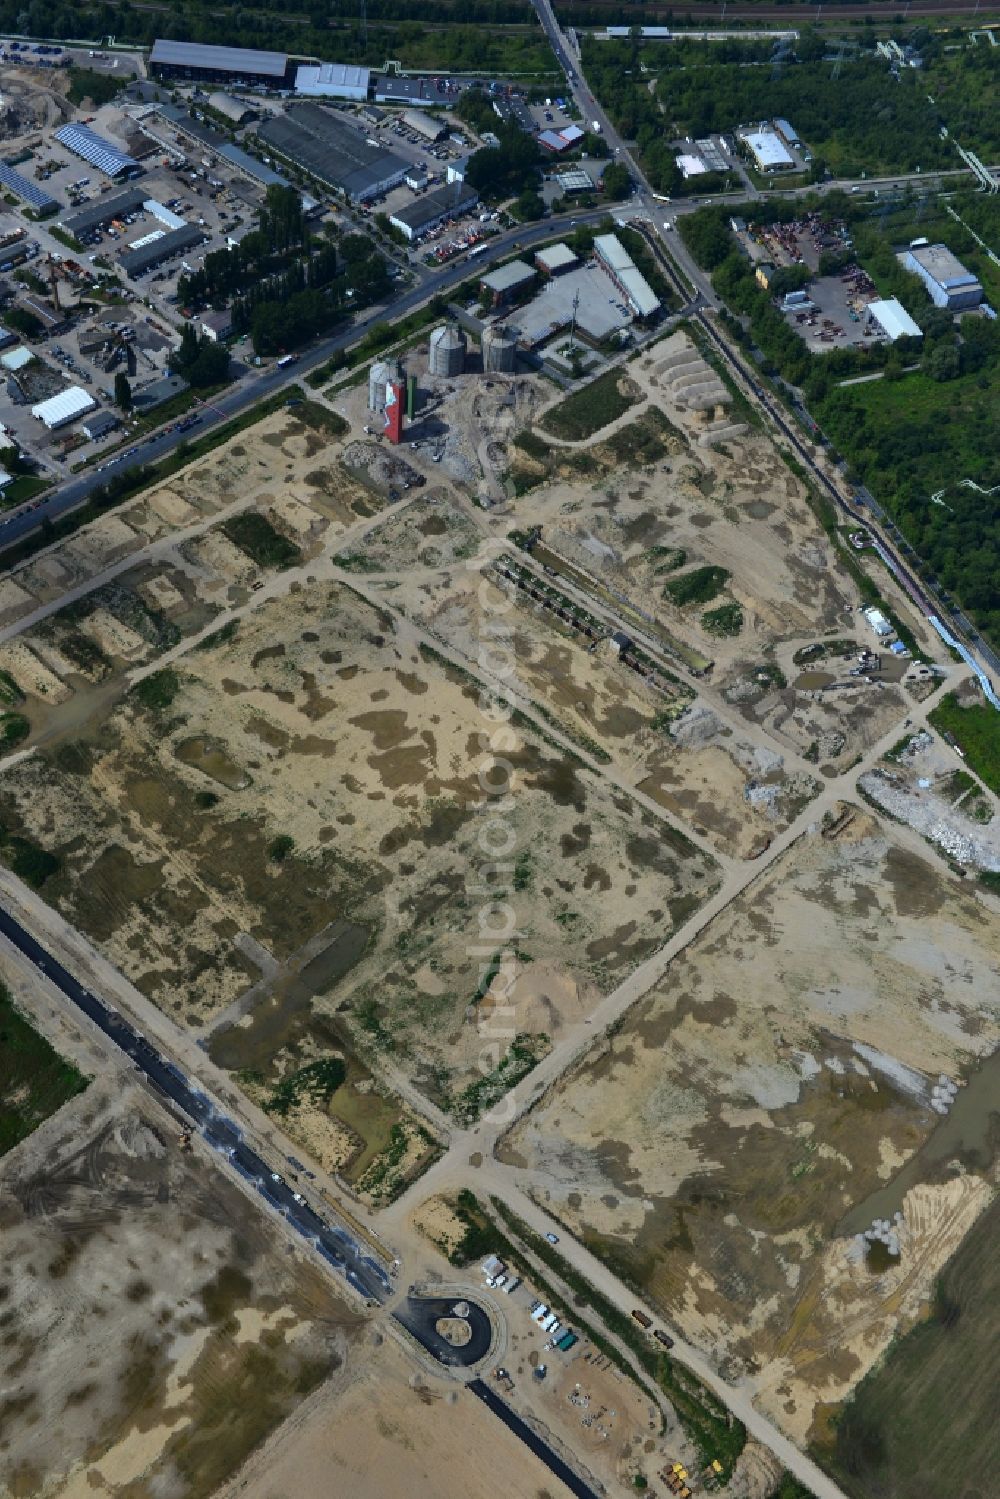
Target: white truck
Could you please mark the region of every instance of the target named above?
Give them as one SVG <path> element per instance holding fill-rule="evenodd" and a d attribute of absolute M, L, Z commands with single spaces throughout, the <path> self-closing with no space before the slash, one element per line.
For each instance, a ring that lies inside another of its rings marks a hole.
<path fill-rule="evenodd" d="M 599 121 L 595 119 L 591 124 L 592 132 L 595 134 L 601 134 L 601 125 Z"/>

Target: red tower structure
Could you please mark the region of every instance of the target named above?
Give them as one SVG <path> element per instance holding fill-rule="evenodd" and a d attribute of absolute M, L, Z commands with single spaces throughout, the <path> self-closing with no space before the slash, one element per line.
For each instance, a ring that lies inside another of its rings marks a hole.
<path fill-rule="evenodd" d="M 401 442 L 404 409 L 405 387 L 403 381 L 392 381 L 386 385 L 385 431 L 390 443 L 397 445 Z"/>

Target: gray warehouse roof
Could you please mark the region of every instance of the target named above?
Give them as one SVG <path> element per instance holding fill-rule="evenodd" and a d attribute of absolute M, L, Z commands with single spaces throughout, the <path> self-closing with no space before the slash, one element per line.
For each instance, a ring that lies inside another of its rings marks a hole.
<path fill-rule="evenodd" d="M 362 196 L 386 182 L 401 181 L 409 163 L 384 148 L 369 146 L 362 134 L 319 105 L 304 104 L 291 107 L 285 116 L 266 121 L 257 132 L 261 140 L 320 181 L 339 189 L 352 198 Z"/>
<path fill-rule="evenodd" d="M 938 243 L 933 245 L 911 246 L 910 253 L 913 258 L 939 285 L 948 290 L 952 290 L 965 286 L 972 286 L 978 284 L 976 276 L 967 269 L 946 245 Z"/>
<path fill-rule="evenodd" d="M 519 260 L 515 260 L 482 277 L 482 284 L 495 292 L 507 291 L 535 280 L 536 272 L 529 264 Z"/>
<path fill-rule="evenodd" d="M 123 215 L 133 212 L 142 205 L 148 196 L 148 191 L 138 188 L 131 188 L 119 194 L 98 200 L 74 213 L 68 214 L 60 220 L 62 227 L 69 233 L 78 235 L 99 227 Z"/>
<path fill-rule="evenodd" d="M 287 69 L 287 55 L 273 52 L 158 39 L 154 43 L 150 56 L 150 64 L 187 68 L 196 68 L 231 73 L 236 76 L 267 75 L 277 78 L 283 78 Z"/>
<path fill-rule="evenodd" d="M 119 263 L 126 274 L 133 277 L 138 276 L 175 255 L 204 242 L 207 237 L 203 230 L 195 225 L 186 225 L 182 228 L 171 231 L 160 236 L 152 242 L 122 254 L 119 258 Z"/>
<path fill-rule="evenodd" d="M 0 162 L 0 186 L 7 189 L 36 210 L 42 211 L 59 206 L 58 201 L 37 184 L 24 177 L 5 163 Z"/>
<path fill-rule="evenodd" d="M 391 221 L 407 227 L 414 234 L 446 217 L 456 214 L 478 202 L 478 192 L 460 183 L 453 183 L 422 196 L 412 203 L 391 213 Z"/>
<path fill-rule="evenodd" d="M 141 171 L 139 163 L 125 151 L 106 140 L 83 124 L 69 124 L 59 127 L 54 133 L 55 138 L 88 163 L 109 177 L 115 177 L 127 170 Z"/>
<path fill-rule="evenodd" d="M 234 145 L 228 144 L 220 147 L 218 154 L 237 168 L 264 185 L 287 185 L 287 179 L 245 151 Z"/>

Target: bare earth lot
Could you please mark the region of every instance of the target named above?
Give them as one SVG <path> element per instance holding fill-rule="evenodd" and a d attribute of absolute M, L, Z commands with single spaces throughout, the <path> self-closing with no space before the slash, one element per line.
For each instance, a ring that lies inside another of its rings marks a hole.
<path fill-rule="evenodd" d="M 170 1121 L 135 1089 L 107 1089 L 97 1083 L 6 1158 L 0 1210 L 5 1265 L 0 1277 L 0 1440 L 3 1452 L 0 1492 L 23 1499 L 58 1493 L 64 1499 L 155 1494 L 177 1499 L 205 1498 L 310 1390 L 350 1358 L 361 1323 L 316 1270 L 288 1254 L 264 1216 L 225 1181 L 213 1162 L 179 1152 Z"/>
<path fill-rule="evenodd" d="M 679 958 L 659 987 L 510 1137 L 503 1154 L 528 1171 L 534 1191 L 580 1236 L 650 1293 L 688 1337 L 755 1381 L 763 1406 L 801 1441 L 809 1435 L 820 1402 L 841 1399 L 927 1290 L 935 1271 L 984 1204 L 990 1190 L 978 1174 L 959 1175 L 943 1162 L 930 1185 L 916 1185 L 898 1203 L 909 1234 L 897 1265 L 868 1264 L 850 1234 L 868 1226 L 876 1212 L 858 1206 L 888 1183 L 939 1122 L 928 1104 L 939 1073 L 960 1078 L 996 1046 L 998 1023 L 992 1001 L 1000 955 L 1000 941 L 976 901 L 858 810 L 834 839 L 814 830 Z"/>

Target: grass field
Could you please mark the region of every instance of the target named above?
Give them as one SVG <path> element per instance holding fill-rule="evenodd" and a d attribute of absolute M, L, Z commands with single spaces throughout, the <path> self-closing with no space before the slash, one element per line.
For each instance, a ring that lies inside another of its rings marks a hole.
<path fill-rule="evenodd" d="M 571 441 L 579 441 L 592 435 L 625 414 L 635 401 L 638 391 L 617 370 L 609 370 L 571 395 L 544 415 L 540 425 L 554 436 Z"/>
<path fill-rule="evenodd" d="M 680 607 L 690 604 L 705 604 L 718 595 L 728 582 L 730 575 L 727 569 L 719 566 L 705 565 L 681 574 L 667 582 L 663 590 L 664 596 Z"/>
<path fill-rule="evenodd" d="M 864 1380 L 836 1423 L 834 1453 L 827 1455 L 844 1488 L 858 1499 L 923 1499 L 927 1495 L 947 1492 L 959 1499 L 984 1499 L 996 1490 L 997 1463 L 1000 1458 L 1000 1426 L 991 1414 L 1000 1377 L 1000 1343 L 996 1337 L 1000 1318 L 1000 1262 L 995 1249 L 1000 1228 L 1000 1201 L 996 1201 L 975 1226 L 939 1278 L 932 1315 L 893 1347 L 882 1365 Z"/>
<path fill-rule="evenodd" d="M 975 704 L 962 708 L 954 694 L 948 694 L 929 716 L 931 724 L 941 732 L 950 732 L 965 753 L 968 763 L 991 790 L 1000 794 L 1000 717 L 991 706 Z"/>
<path fill-rule="evenodd" d="M 67 1101 L 85 1089 L 87 1081 L 76 1069 L 61 1059 L 49 1044 L 14 1007 L 8 991 L 0 985 L 0 1156 L 10 1150 Z"/>

